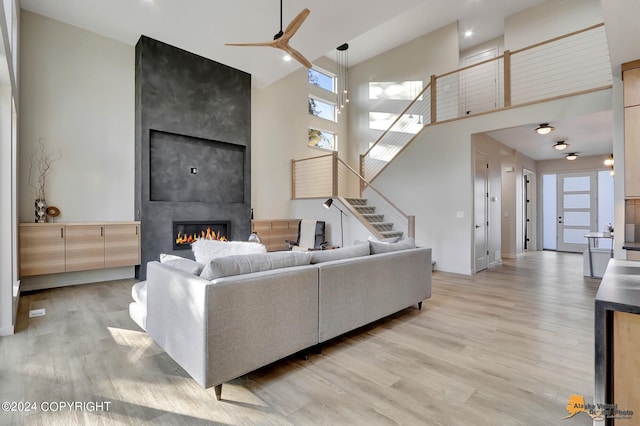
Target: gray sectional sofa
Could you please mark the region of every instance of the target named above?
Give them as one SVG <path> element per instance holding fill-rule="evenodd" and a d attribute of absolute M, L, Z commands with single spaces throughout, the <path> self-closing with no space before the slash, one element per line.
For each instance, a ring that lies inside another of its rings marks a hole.
<path fill-rule="evenodd" d="M 416 304 L 421 308 L 422 302 L 431 296 L 431 248 L 402 248 L 408 245 L 376 245 L 368 242 L 364 245 L 307 254 L 271 253 L 213 259 L 198 276 L 198 270 L 184 270 L 158 262 L 149 262 L 146 286 L 146 330 L 159 345 L 189 374 L 204 388 L 215 386 L 216 396 L 220 400 L 223 383 L 288 356 L 314 347 L 335 337 Z M 283 256 L 298 256 L 291 267 L 281 260 Z"/>

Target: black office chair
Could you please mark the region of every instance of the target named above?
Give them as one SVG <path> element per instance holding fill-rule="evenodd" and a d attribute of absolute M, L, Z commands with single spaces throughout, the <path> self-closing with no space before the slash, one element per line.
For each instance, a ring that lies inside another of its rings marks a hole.
<path fill-rule="evenodd" d="M 327 245 L 325 238 L 325 221 L 305 220 L 300 220 L 298 227 L 298 236 L 296 241 L 285 240 L 289 247 L 289 250 L 296 250 L 305 251 L 310 249 L 321 250 Z"/>

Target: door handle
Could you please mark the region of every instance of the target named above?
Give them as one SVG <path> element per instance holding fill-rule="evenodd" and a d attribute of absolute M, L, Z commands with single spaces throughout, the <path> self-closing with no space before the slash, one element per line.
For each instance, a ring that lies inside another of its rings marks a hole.
<path fill-rule="evenodd" d="M 475 225 L 475 227 L 476 229 L 481 228 L 481 225 Z"/>

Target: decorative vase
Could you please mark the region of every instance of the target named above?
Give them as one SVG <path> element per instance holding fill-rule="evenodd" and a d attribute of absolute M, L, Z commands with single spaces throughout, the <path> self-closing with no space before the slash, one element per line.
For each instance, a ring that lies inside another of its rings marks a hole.
<path fill-rule="evenodd" d="M 47 208 L 46 201 L 43 197 L 42 199 L 39 198 L 35 200 L 35 222 L 38 223 L 45 223 L 47 222 L 46 211 Z"/>

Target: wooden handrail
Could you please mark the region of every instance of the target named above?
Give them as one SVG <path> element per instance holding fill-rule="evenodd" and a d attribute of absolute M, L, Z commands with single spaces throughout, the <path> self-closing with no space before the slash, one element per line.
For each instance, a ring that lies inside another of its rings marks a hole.
<path fill-rule="evenodd" d="M 296 162 L 301 162 L 305 161 L 316 160 L 322 158 L 330 157 L 333 156 L 333 153 L 329 153 L 331 154 L 322 155 L 314 157 L 310 157 L 297 160 L 291 160 L 295 163 Z"/>
<path fill-rule="evenodd" d="M 378 190 L 369 182 L 363 177 L 354 169 L 349 165 L 342 160 L 343 159 L 338 158 L 338 162 L 344 165 L 345 167 L 359 178 L 361 182 L 363 182 L 381 197 L 386 202 L 390 205 L 404 217 L 408 219 L 410 217 L 406 214 Z"/>
<path fill-rule="evenodd" d="M 537 43 L 511 52 L 512 55 L 544 45 L 548 44 L 585 32 L 604 26 L 604 23 L 599 23 L 583 29 L 579 30 L 560 36 L 546 40 L 542 42 Z"/>
<path fill-rule="evenodd" d="M 380 141 L 382 139 L 386 136 L 395 125 L 403 116 L 417 101 L 426 91 L 431 86 L 428 83 L 423 89 L 411 102 L 399 115 L 394 121 L 388 129 L 383 132 L 383 133 L 372 145 L 372 146 L 362 155 L 366 157 L 371 151 Z"/>

